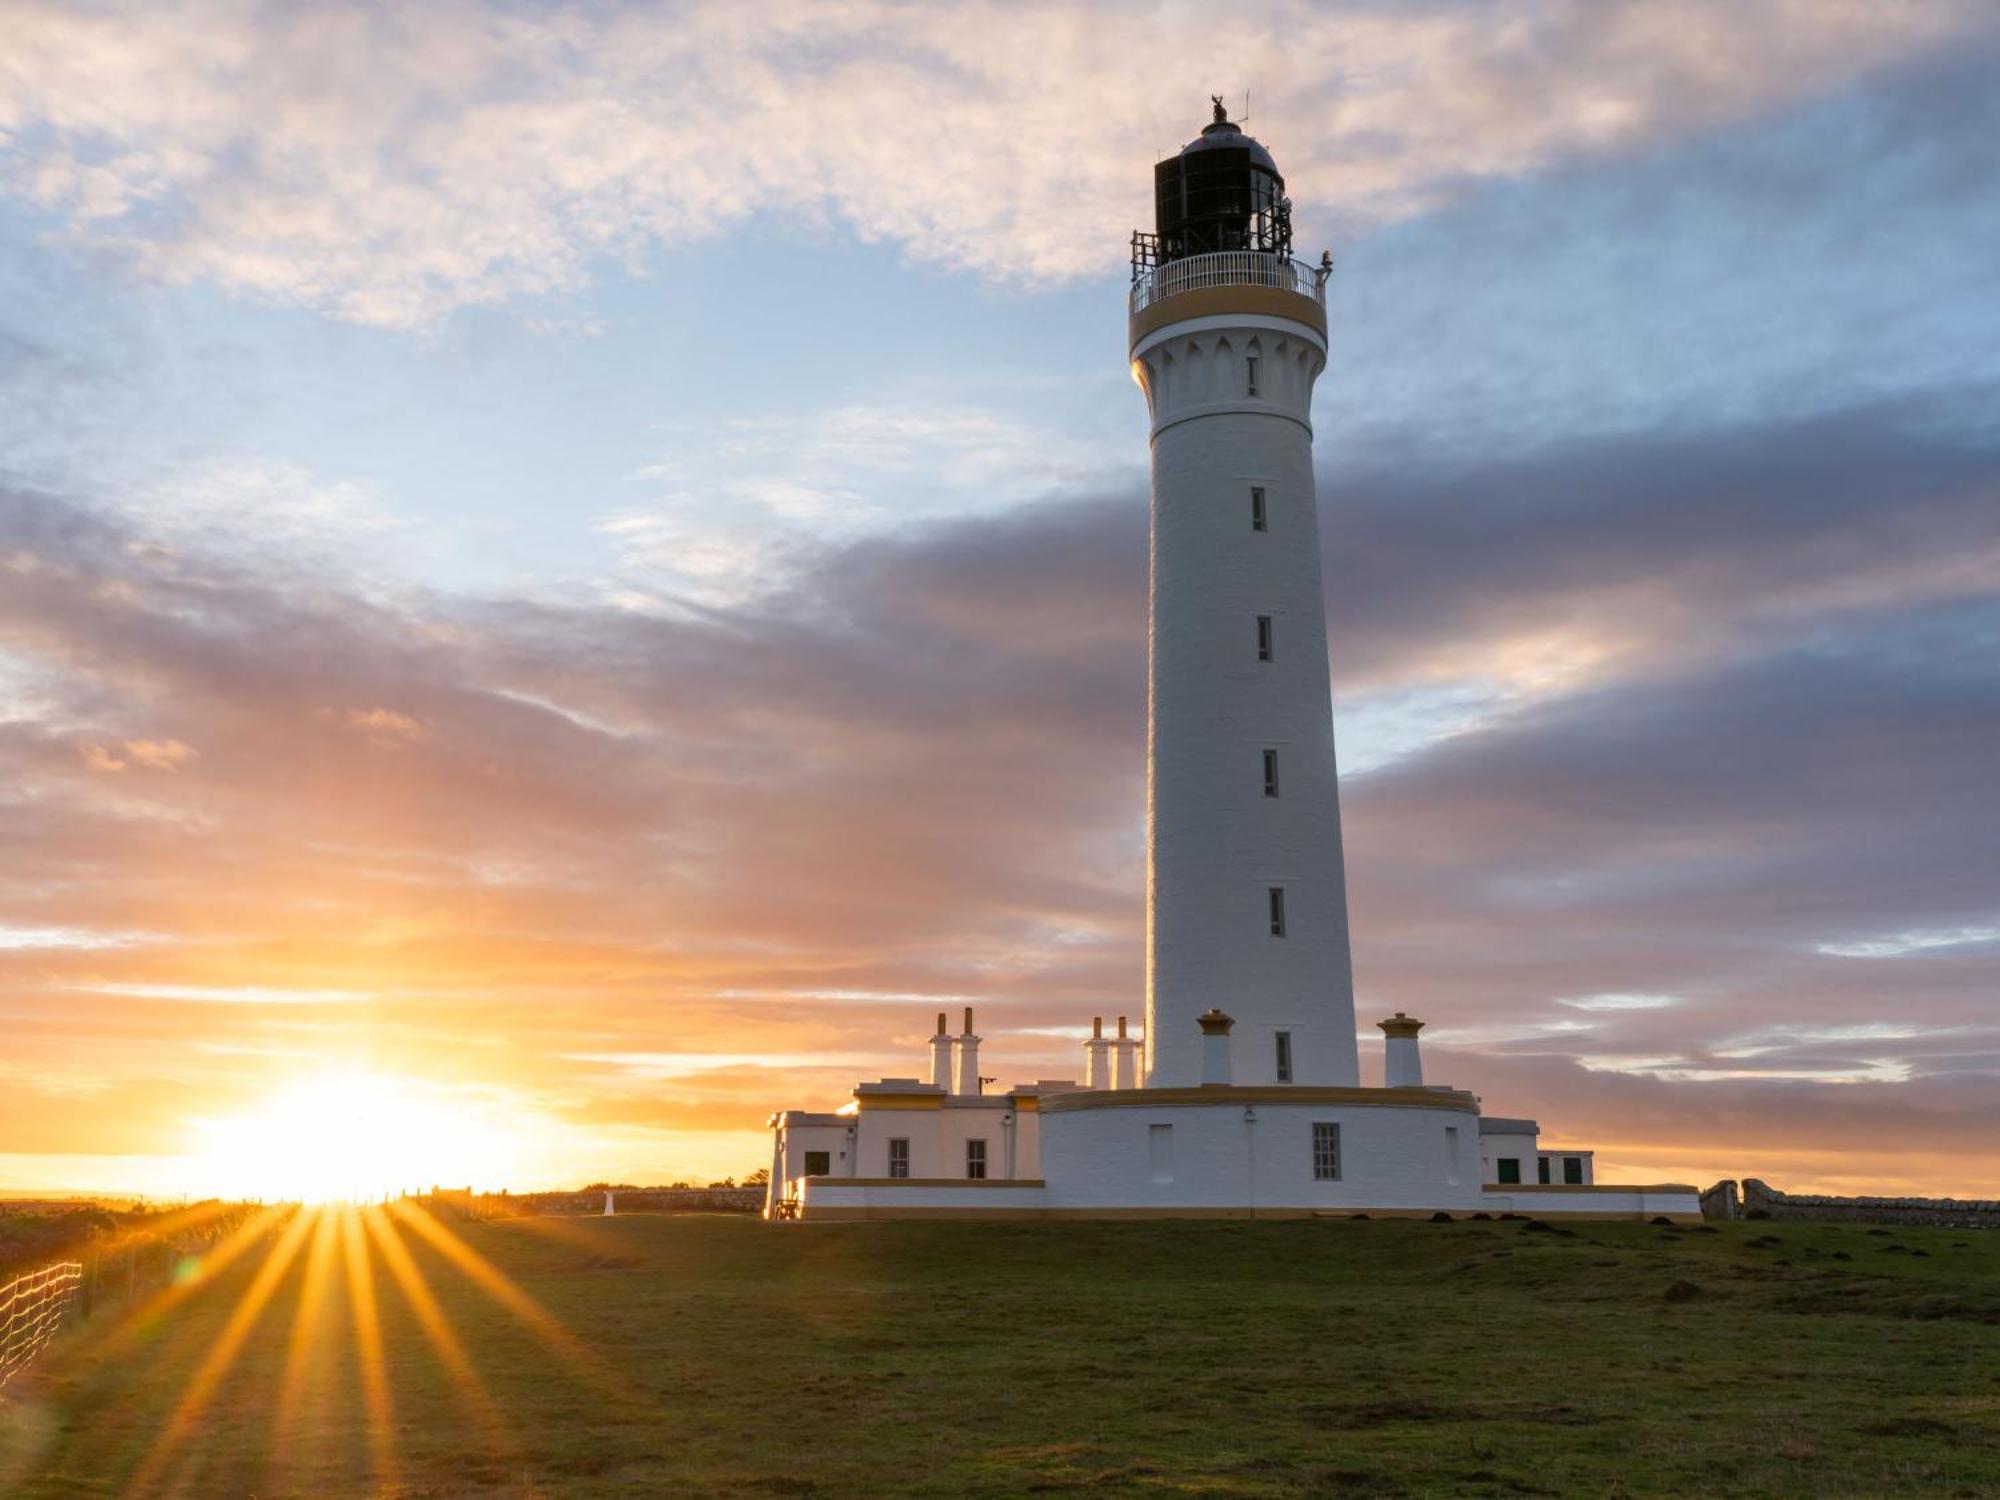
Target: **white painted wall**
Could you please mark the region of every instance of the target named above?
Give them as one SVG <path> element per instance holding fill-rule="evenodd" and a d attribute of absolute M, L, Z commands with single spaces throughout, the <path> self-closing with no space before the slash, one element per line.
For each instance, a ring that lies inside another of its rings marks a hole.
<path fill-rule="evenodd" d="M 1009 1177 L 1010 1135 L 1013 1157 L 1011 1176 L 1031 1177 L 1037 1174 L 1039 1133 L 1034 1112 L 1018 1112 L 1003 1095 L 990 1095 L 975 1104 L 953 1097 L 940 1109 L 864 1109 L 857 1114 L 857 1172 L 838 1174 L 886 1178 L 889 1174 L 889 1141 L 899 1137 L 910 1140 L 911 1178 L 963 1178 L 966 1170 L 966 1141 L 976 1138 L 986 1140 L 988 1178 Z"/>
<path fill-rule="evenodd" d="M 1565 1192 L 1559 1187 L 1486 1190 L 1483 1207 L 1489 1212 L 1514 1212 L 1540 1217 L 1569 1215 L 1650 1217 L 1654 1215 L 1700 1216 L 1699 1192 L 1693 1186 L 1669 1187 L 1632 1186 Z"/>
<path fill-rule="evenodd" d="M 1498 1161 L 1503 1158 L 1516 1159 L 1520 1164 L 1522 1185 L 1533 1185 L 1535 1181 L 1538 1134 L 1531 1133 L 1517 1134 L 1496 1132 L 1481 1135 L 1482 1182 L 1497 1183 L 1499 1179 Z"/>
<path fill-rule="evenodd" d="M 1477 1116 L 1460 1110 L 1360 1104 L 1248 1104 L 1229 1100 L 1216 1103 L 1055 1110 L 1043 1115 L 1042 1173 L 1052 1208 L 1200 1208 L 1205 1207 L 1442 1209 L 1470 1212 L 1482 1207 L 1476 1139 Z M 1334 1182 L 1313 1178 L 1312 1125 L 1320 1120 L 1340 1125 L 1342 1178 Z M 1153 1126 L 1171 1127 L 1170 1167 L 1161 1181 L 1160 1150 Z"/>
<path fill-rule="evenodd" d="M 1358 1073 L 1309 410 L 1326 349 L 1315 330 L 1287 319 L 1248 314 L 1187 320 L 1158 330 L 1134 348 L 1134 365 L 1153 414 L 1153 468 L 1149 666 L 1148 1085 L 1193 1085 L 1200 1078 L 1198 1013 L 1217 1005 L 1237 1019 L 1231 1042 L 1233 1078 L 1240 1084 L 1276 1081 L 1276 1031 L 1291 1031 L 1295 1083 L 1354 1084 Z M 1287 936 L 1271 936 L 1267 891 L 1284 886 Z M 1264 796 L 1262 750 L 1278 749 L 1280 796 Z M 1274 660 L 1257 660 L 1256 618 L 1274 619 Z M 1264 488 L 1268 530 L 1251 529 L 1251 486 Z M 1246 360 L 1253 349 L 1260 361 L 1260 394 L 1247 395 Z"/>

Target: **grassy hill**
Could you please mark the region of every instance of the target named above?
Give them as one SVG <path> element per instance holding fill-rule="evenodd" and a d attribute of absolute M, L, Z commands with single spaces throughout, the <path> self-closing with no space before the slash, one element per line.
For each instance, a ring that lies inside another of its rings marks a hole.
<path fill-rule="evenodd" d="M 375 1248 L 323 1266 L 319 1296 L 302 1251 L 252 1324 L 239 1311 L 282 1231 L 136 1330 L 104 1316 L 69 1341 L 0 1417 L 0 1457 L 25 1495 L 1017 1495 L 1082 1490 L 1114 1495 L 1987 1495 L 2000 1493 L 2000 1235 L 1750 1223 L 1712 1230 L 1601 1223 L 1558 1233 L 1518 1221 L 774 1226 L 728 1217 L 634 1217 L 455 1224 L 444 1234 L 378 1220 L 293 1238 Z M 242 1339 L 223 1369 L 213 1351 Z"/>

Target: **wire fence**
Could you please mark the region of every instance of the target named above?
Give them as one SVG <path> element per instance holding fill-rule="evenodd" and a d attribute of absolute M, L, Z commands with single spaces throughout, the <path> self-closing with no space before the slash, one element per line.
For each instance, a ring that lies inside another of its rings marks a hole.
<path fill-rule="evenodd" d="M 54 1336 L 77 1305 L 85 1274 L 81 1262 L 61 1261 L 19 1277 L 0 1288 L 0 1390 L 29 1365 Z"/>

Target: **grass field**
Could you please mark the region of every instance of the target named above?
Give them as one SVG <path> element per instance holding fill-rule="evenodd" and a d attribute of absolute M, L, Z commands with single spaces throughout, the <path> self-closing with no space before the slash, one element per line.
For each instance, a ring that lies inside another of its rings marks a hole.
<path fill-rule="evenodd" d="M 1559 1235 L 1511 1221 L 771 1226 L 732 1217 L 636 1217 L 413 1225 L 376 1211 L 290 1232 L 300 1252 L 274 1277 L 282 1229 L 138 1326 L 104 1317 L 69 1339 L 0 1415 L 0 1458 L 23 1496 L 1012 1495 L 1089 1489 L 1111 1495 L 2000 1495 L 2000 1235 L 1749 1223 L 1712 1231 L 1598 1223 Z"/>

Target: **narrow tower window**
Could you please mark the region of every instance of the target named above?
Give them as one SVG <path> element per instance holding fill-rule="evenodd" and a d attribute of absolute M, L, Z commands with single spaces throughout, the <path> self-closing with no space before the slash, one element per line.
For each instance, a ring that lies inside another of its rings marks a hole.
<path fill-rule="evenodd" d="M 966 1178 L 976 1180 L 984 1180 L 987 1175 L 987 1142 L 983 1138 L 966 1140 Z"/>
<path fill-rule="evenodd" d="M 1250 490 L 1251 512 L 1251 529 L 1256 532 L 1268 532 L 1268 523 L 1265 488 L 1261 486 L 1252 486 Z"/>
<path fill-rule="evenodd" d="M 1268 798 L 1276 798 L 1279 794 L 1278 751 L 1274 748 L 1266 748 L 1262 751 L 1263 767 L 1263 795 Z"/>
<path fill-rule="evenodd" d="M 1273 619 L 1267 615 L 1261 615 L 1256 618 L 1257 634 L 1257 655 L 1259 661 L 1268 662 L 1274 660 L 1274 642 Z"/>
<path fill-rule="evenodd" d="M 1283 887 L 1269 887 L 1268 891 L 1270 926 L 1271 936 L 1283 938 L 1286 934 L 1285 909 L 1285 893 Z"/>
<path fill-rule="evenodd" d="M 1247 389 L 1246 393 L 1249 398 L 1256 398 L 1259 394 L 1259 359 L 1256 354 L 1247 355 L 1246 362 L 1247 377 L 1246 382 Z"/>
<path fill-rule="evenodd" d="M 1314 1122 L 1313 1127 L 1313 1175 L 1316 1180 L 1331 1181 L 1340 1179 L 1339 1124 L 1331 1122 Z"/>
<path fill-rule="evenodd" d="M 1276 1082 L 1287 1083 L 1293 1082 L 1291 1033 L 1285 1031 L 1280 1031 L 1275 1034 L 1276 1048 Z"/>

